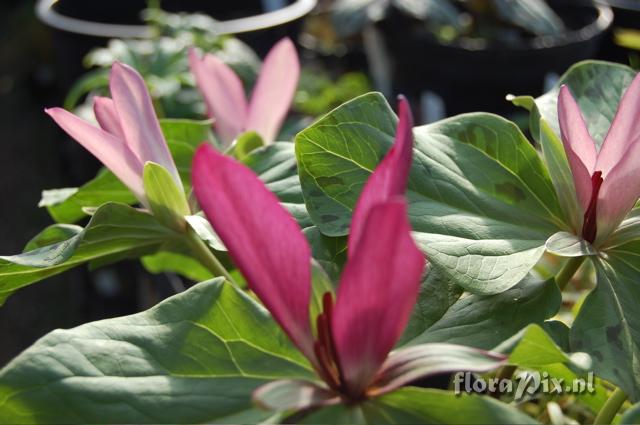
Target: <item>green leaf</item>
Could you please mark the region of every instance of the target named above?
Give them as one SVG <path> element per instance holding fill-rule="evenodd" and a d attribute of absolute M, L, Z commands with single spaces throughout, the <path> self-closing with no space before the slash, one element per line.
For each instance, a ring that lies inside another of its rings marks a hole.
<path fill-rule="evenodd" d="M 146 162 L 144 166 L 143 177 L 144 190 L 152 212 L 159 222 L 178 232 L 186 230 L 186 222 L 184 217 L 190 214 L 190 209 L 184 193 L 181 188 L 177 185 L 169 171 L 162 166 L 152 162 Z"/>
<path fill-rule="evenodd" d="M 265 310 L 248 296 L 220 279 L 199 284 L 143 313 L 86 324 L 70 330 L 57 330 L 47 335 L 8 364 L 0 373 L 0 423 L 194 423 L 211 422 L 234 423 L 254 423 L 266 418 L 269 414 L 252 407 L 251 394 L 258 386 L 274 379 L 289 378 L 308 379 L 314 377 L 306 361 L 295 349 Z"/>
<path fill-rule="evenodd" d="M 257 132 L 253 131 L 249 131 L 242 134 L 236 139 L 232 147 L 232 151 L 234 156 L 239 160 L 243 160 L 250 153 L 254 150 L 265 145 L 265 144 L 262 138 Z"/>
<path fill-rule="evenodd" d="M 606 240 L 602 249 L 604 251 L 635 241 L 640 240 L 640 208 L 635 207 L 626 218 L 610 236 Z"/>
<path fill-rule="evenodd" d="M 622 388 L 631 401 L 640 401 L 640 317 L 637 313 L 640 300 L 640 241 L 632 242 L 609 251 L 604 258 L 594 257 L 597 276 L 597 286 L 587 297 L 582 305 L 571 330 L 571 343 L 573 349 L 588 352 L 594 360 L 594 370 L 598 375 Z"/>
<path fill-rule="evenodd" d="M 38 206 L 41 207 L 46 207 L 53 220 L 59 223 L 74 223 L 88 216 L 82 209 L 86 207 L 96 207 L 108 202 L 115 202 L 127 204 L 133 204 L 138 201 L 133 194 L 108 170 L 102 169 L 95 178 L 91 180 L 79 188 L 70 188 L 46 190 L 42 192 L 42 198 Z"/>
<path fill-rule="evenodd" d="M 148 255 L 141 258 L 141 261 L 146 270 L 152 273 L 157 274 L 165 272 L 175 272 L 195 282 L 200 282 L 209 279 L 213 277 L 212 273 L 198 261 L 191 256 L 191 253 L 185 250 L 183 254 L 172 252 L 160 251 L 152 255 Z M 176 249 L 172 247 L 172 251 Z"/>
<path fill-rule="evenodd" d="M 494 351 L 501 352 L 509 355 L 509 363 L 521 367 L 529 367 L 533 368 L 560 363 L 572 364 L 580 369 L 587 370 L 591 365 L 591 358 L 583 353 L 566 354 L 540 326 L 534 324 L 528 326 L 517 334 L 497 346 Z"/>
<path fill-rule="evenodd" d="M 414 157 L 407 194 L 415 239 L 427 254 L 432 265 L 468 291 L 487 294 L 502 292 L 520 281 L 543 254 L 546 239 L 564 225 L 552 183 L 538 154 L 514 124 L 494 115 L 478 113 L 463 115 L 414 129 L 415 142 Z M 312 220 L 326 236 L 339 236 L 347 234 L 352 211 L 364 183 L 392 143 L 397 119 L 381 95 L 373 93 L 355 99 L 336 109 L 299 134 L 296 141 L 300 178 L 307 207 Z"/>
<path fill-rule="evenodd" d="M 557 103 L 560 87 L 565 84 L 569 87 L 579 106 L 590 133 L 599 149 L 604 140 L 616 111 L 622 95 L 637 73 L 633 69 L 623 65 L 607 62 L 590 60 L 580 62 L 572 66 L 559 80 L 550 91 L 535 99 L 535 107 L 533 108 L 530 122 L 532 135 L 537 138 L 540 133 L 538 127 L 540 117 L 544 118 L 550 125 L 556 135 L 560 136 L 557 114 Z"/>
<path fill-rule="evenodd" d="M 432 389 L 406 387 L 399 390 L 374 399 L 353 407 L 335 406 L 323 409 L 304 418 L 301 423 L 316 424 L 314 423 L 367 424 L 533 424 L 538 423 L 514 407 L 489 397 L 473 395 L 457 395 L 452 392 Z"/>
<path fill-rule="evenodd" d="M 0 304 L 17 289 L 59 273 L 83 263 L 116 255 L 122 258 L 129 256 L 137 257 L 141 253 L 156 250 L 164 243 L 178 236 L 162 225 L 151 215 L 122 204 L 108 203 L 97 209 L 84 231 L 75 230 L 70 238 L 62 241 L 14 256 L 0 257 Z"/>
<path fill-rule="evenodd" d="M 519 284 L 500 294 L 491 296 L 471 294 L 463 297 L 452 305 L 441 318 L 407 343 L 412 345 L 430 342 L 444 342 L 469 346 L 484 349 L 490 349 L 512 336 L 528 325 L 533 324 L 543 324 L 544 320 L 556 314 L 561 304 L 561 294 L 553 279 L 546 281 L 541 281 L 529 275 Z"/>
<path fill-rule="evenodd" d="M 494 6 L 499 17 L 503 20 L 526 30 L 532 34 L 537 35 L 555 35 L 567 31 L 562 20 L 544 0 L 515 1 L 509 0 L 493 0 Z"/>
<path fill-rule="evenodd" d="M 294 144 L 289 142 L 277 142 L 254 150 L 241 161 L 253 170 L 273 193 L 279 198 L 282 204 L 294 217 L 302 228 L 313 226 L 305 205 L 299 178 L 294 148 Z"/>
<path fill-rule="evenodd" d="M 185 219 L 188 224 L 201 239 L 211 248 L 218 251 L 226 251 L 226 248 L 207 219 L 205 218 L 203 213 L 198 213 L 200 214 L 186 216 Z"/>
<path fill-rule="evenodd" d="M 591 246 L 591 244 L 586 241 L 581 237 L 571 233 L 565 232 L 558 232 L 551 236 L 547 241 L 545 245 L 548 252 L 563 257 L 574 257 L 598 255 L 598 251 Z"/>
<path fill-rule="evenodd" d="M 640 423 L 640 403 L 636 403 L 623 414 L 620 421 L 620 425 L 631 425 Z"/>

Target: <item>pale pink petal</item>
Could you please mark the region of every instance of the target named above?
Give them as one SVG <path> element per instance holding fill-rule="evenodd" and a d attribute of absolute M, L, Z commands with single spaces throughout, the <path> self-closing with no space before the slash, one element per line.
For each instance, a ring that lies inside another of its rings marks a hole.
<path fill-rule="evenodd" d="M 294 45 L 289 38 L 284 38 L 275 45 L 267 55 L 264 61 L 257 81 L 252 93 L 249 109 L 247 125 L 247 130 L 255 130 L 268 143 L 274 142 L 290 108 L 298 83 L 300 72 L 300 66 L 298 56 Z"/>
<path fill-rule="evenodd" d="M 386 155 L 368 179 L 357 202 L 353 213 L 349 235 L 348 246 L 349 257 L 355 250 L 356 243 L 361 237 L 366 218 L 371 208 L 378 203 L 383 202 L 396 196 L 405 194 L 412 158 L 413 136 L 413 119 L 409 104 L 405 97 L 399 97 L 399 119 L 394 144 Z"/>
<path fill-rule="evenodd" d="M 607 236 L 616 229 L 631 210 L 640 196 L 640 168 L 639 164 L 640 154 L 640 143 L 635 143 L 629 149 L 618 163 L 609 172 L 607 176 L 603 181 L 599 194 L 597 208 L 597 236 L 596 243 L 604 241 Z"/>
<path fill-rule="evenodd" d="M 583 208 L 583 212 L 587 210 L 591 195 L 591 176 L 595 170 L 595 168 L 597 154 L 595 145 L 589 133 L 581 113 L 578 105 L 569 90 L 567 86 L 562 86 L 560 92 L 558 103 L 558 116 L 563 144 L 572 172 L 577 195 L 580 204 Z"/>
<path fill-rule="evenodd" d="M 163 135 L 148 91 L 142 77 L 133 68 L 115 61 L 112 67 L 110 78 L 110 90 L 122 131 L 125 137 L 125 141 L 130 150 L 135 153 L 142 164 L 148 161 L 155 162 L 167 169 L 172 175 L 178 187 L 183 188 L 178 172 Z"/>
<path fill-rule="evenodd" d="M 219 153 L 210 146 L 204 145 L 197 150 L 194 160 L 192 177 L 195 194 L 212 226 L 227 248 L 230 255 L 246 279 L 250 288 L 257 295 L 298 348 L 313 362 L 313 339 L 310 326 L 309 311 L 311 284 L 311 257 L 310 248 L 298 225 L 289 213 L 280 205 L 278 200 L 249 168 L 233 159 Z"/>
<path fill-rule="evenodd" d="M 107 132 L 90 124 L 61 108 L 52 108 L 45 110 L 63 130 L 89 151 L 119 178 L 134 194 L 140 200 L 142 204 L 146 205 L 142 180 L 143 166 L 132 151 L 123 142 Z"/>
<path fill-rule="evenodd" d="M 247 114 L 248 107 L 242 82 L 233 70 L 212 54 L 207 54 L 203 59 L 199 58 L 198 53 L 192 48 L 189 52 L 189 59 L 191 71 L 195 78 L 198 87 L 204 98 L 210 117 L 215 120 L 214 127 L 225 145 L 229 145 L 237 136 L 246 130 Z"/>
<path fill-rule="evenodd" d="M 96 119 L 100 125 L 101 128 L 124 142 L 125 140 L 125 136 L 122 130 L 117 112 L 113 100 L 109 98 L 96 96 L 94 99 L 94 112 Z"/>
<path fill-rule="evenodd" d="M 631 146 L 640 142 L 640 74 L 638 74 L 627 89 L 622 98 L 615 116 L 608 133 L 602 146 L 597 160 L 596 169 L 602 171 L 605 181 L 609 172 L 615 167 L 617 163 L 623 160 Z"/>
<path fill-rule="evenodd" d="M 406 203 L 402 197 L 371 207 L 360 241 L 345 266 L 338 290 L 332 324 L 332 331 L 338 358 L 349 393 L 353 396 L 360 395 L 371 381 L 404 330 L 416 301 L 426 260 L 411 238 Z"/>
<path fill-rule="evenodd" d="M 295 411 L 317 407 L 339 404 L 340 400 L 339 396 L 334 392 L 324 387 L 312 382 L 300 380 L 277 380 L 263 385 L 255 390 L 252 397 L 254 402 L 260 407 L 266 410 L 284 411 L 288 410 Z"/>

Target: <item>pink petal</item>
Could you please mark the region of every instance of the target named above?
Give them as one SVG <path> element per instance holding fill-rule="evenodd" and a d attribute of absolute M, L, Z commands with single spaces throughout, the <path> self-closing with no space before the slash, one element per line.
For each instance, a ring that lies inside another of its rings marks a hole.
<path fill-rule="evenodd" d="M 633 143 L 622 158 L 609 172 L 607 176 L 603 181 L 599 194 L 597 208 L 597 233 L 596 244 L 604 241 L 607 236 L 616 229 L 631 210 L 640 196 L 640 143 Z"/>
<path fill-rule="evenodd" d="M 96 96 L 94 99 L 94 113 L 97 121 L 102 129 L 108 132 L 117 138 L 123 141 L 125 140 L 125 136 L 122 130 L 117 112 L 113 100 L 109 98 Z"/>
<path fill-rule="evenodd" d="M 404 330 L 416 301 L 426 261 L 422 253 L 416 246 L 410 234 L 411 229 L 408 220 L 406 203 L 403 198 L 399 197 L 372 207 L 366 221 L 361 238 L 345 267 L 338 291 L 332 324 L 332 330 L 338 357 L 350 394 L 355 396 L 360 394 L 374 378 L 378 370 Z"/>
<path fill-rule="evenodd" d="M 225 145 L 229 145 L 238 135 L 245 131 L 245 126 L 247 119 L 247 103 L 243 86 L 241 81 L 231 68 L 225 64 L 214 55 L 208 54 L 201 60 L 195 50 L 191 49 L 189 53 L 189 59 L 191 71 L 195 78 L 197 85 L 205 100 L 210 117 L 215 119 L 214 125 L 218 134 Z"/>
<path fill-rule="evenodd" d="M 144 80 L 133 68 L 115 61 L 112 67 L 110 78 L 110 89 L 114 105 L 118 115 L 121 128 L 127 145 L 136 155 L 142 164 L 148 161 L 156 162 L 166 168 L 172 175 L 178 187 L 182 188 L 182 184 L 176 167 L 163 135 L 148 92 Z"/>
<path fill-rule="evenodd" d="M 603 178 L 607 180 L 607 175 L 625 156 L 632 145 L 640 142 L 640 74 L 638 74 L 627 89 L 622 98 L 615 116 L 608 133 L 602 146 L 597 160 L 596 169 L 603 172 Z"/>
<path fill-rule="evenodd" d="M 405 193 L 412 159 L 413 133 L 412 135 L 413 119 L 409 104 L 405 97 L 399 97 L 399 120 L 394 143 L 390 150 L 368 179 L 357 202 L 352 219 L 348 243 L 348 254 L 355 252 L 356 243 L 361 237 L 366 218 L 372 206 Z"/>
<path fill-rule="evenodd" d="M 140 200 L 142 204 L 147 205 L 142 182 L 143 165 L 125 143 L 107 132 L 90 124 L 61 108 L 52 108 L 45 110 L 56 122 L 62 129 L 95 156 L 121 180 L 134 194 Z"/>
<path fill-rule="evenodd" d="M 571 94 L 567 86 L 562 86 L 560 92 L 558 103 L 558 115 L 562 139 L 565 151 L 572 171 L 577 196 L 584 213 L 588 207 L 591 195 L 591 176 L 595 169 L 596 160 L 597 154 L 595 145 L 589 133 L 576 101 Z"/>
<path fill-rule="evenodd" d="M 252 93 L 247 124 L 247 130 L 253 130 L 260 134 L 267 144 L 275 140 L 290 108 L 298 83 L 300 72 L 300 66 L 298 56 L 294 45 L 289 38 L 284 38 L 271 49 L 264 61 L 257 81 Z"/>
<path fill-rule="evenodd" d="M 210 146 L 204 145 L 197 150 L 194 160 L 192 177 L 194 189 L 198 200 L 211 224 L 250 286 L 298 348 L 313 362 L 313 340 L 309 319 L 309 311 L 311 284 L 311 257 L 310 248 L 297 223 L 252 171 L 232 158 L 222 155 Z"/>

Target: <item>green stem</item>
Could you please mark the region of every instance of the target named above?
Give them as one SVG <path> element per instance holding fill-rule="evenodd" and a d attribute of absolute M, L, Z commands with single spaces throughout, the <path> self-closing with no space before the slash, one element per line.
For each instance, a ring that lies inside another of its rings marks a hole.
<path fill-rule="evenodd" d="M 215 276 L 222 276 L 232 284 L 236 284 L 236 283 L 224 266 L 220 262 L 201 238 L 189 227 L 186 234 L 186 238 L 193 252 L 198 260 Z"/>
<path fill-rule="evenodd" d="M 580 266 L 583 262 L 585 258 L 583 255 L 579 257 L 573 257 L 568 260 L 560 271 L 556 276 L 555 280 L 557 284 L 561 291 L 565 289 L 566 286 Z"/>
<path fill-rule="evenodd" d="M 605 403 L 599 412 L 594 421 L 594 425 L 598 425 L 611 424 L 613 420 L 625 401 L 627 397 L 625 393 L 619 388 L 617 388 L 611 395 Z"/>

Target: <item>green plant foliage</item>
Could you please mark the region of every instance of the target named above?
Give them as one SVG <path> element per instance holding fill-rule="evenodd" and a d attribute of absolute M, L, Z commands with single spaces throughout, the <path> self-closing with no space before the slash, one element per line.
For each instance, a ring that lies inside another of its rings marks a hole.
<path fill-rule="evenodd" d="M 204 422 L 243 423 L 258 422 L 267 418 L 270 413 L 253 408 L 250 396 L 256 387 L 270 380 L 282 378 L 308 378 L 312 376 L 305 359 L 296 351 L 265 310 L 253 300 L 221 279 L 199 284 L 145 312 L 139 314 L 87 324 L 74 329 L 53 331 L 0 370 L 0 423 L 200 423 Z"/>
<path fill-rule="evenodd" d="M 494 115 L 478 113 L 463 115 L 415 129 L 414 161 L 407 196 L 410 203 L 410 215 L 416 240 L 427 254 L 433 267 L 449 277 L 457 284 L 473 292 L 488 294 L 501 292 L 518 283 L 536 263 L 544 251 L 544 243 L 549 236 L 564 226 L 555 193 L 548 174 L 539 156 L 514 124 Z M 395 133 L 396 117 L 381 95 L 375 93 L 362 96 L 336 109 L 299 134 L 295 140 L 301 184 L 309 214 L 322 233 L 329 236 L 341 236 L 347 233 L 353 207 L 364 183 L 391 144 Z"/>

